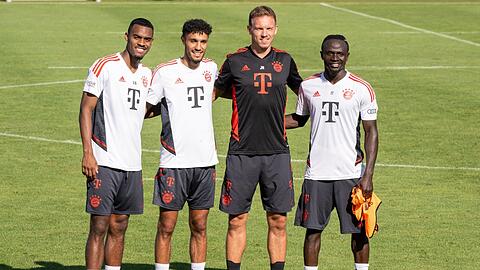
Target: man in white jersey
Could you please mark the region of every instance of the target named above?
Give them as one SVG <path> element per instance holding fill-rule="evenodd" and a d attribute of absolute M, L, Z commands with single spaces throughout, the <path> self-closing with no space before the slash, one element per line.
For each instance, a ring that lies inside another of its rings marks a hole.
<path fill-rule="evenodd" d="M 161 144 L 159 169 L 155 179 L 154 196 L 153 203 L 160 207 L 155 246 L 155 270 L 168 270 L 171 256 L 171 241 L 179 212 L 187 201 L 189 206 L 190 246 L 191 269 L 205 269 L 207 242 L 206 229 L 209 210 L 213 205 L 216 179 L 215 166 L 218 162 L 214 137 L 212 119 L 212 100 L 213 86 L 217 72 L 217 65 L 212 61 L 204 57 L 212 27 L 202 19 L 195 19 L 184 22 L 181 39 L 184 46 L 184 56 L 159 65 L 154 71 L 151 88 L 147 100 L 147 118 L 156 115 L 151 108 L 160 106 L 162 121 Z"/>
<path fill-rule="evenodd" d="M 352 212 L 350 196 L 353 187 L 358 186 L 362 191 L 366 199 L 370 198 L 373 190 L 373 185 L 372 181 L 378 146 L 378 133 L 376 125 L 377 111 L 377 105 L 374 92 L 369 83 L 344 69 L 349 55 L 349 44 L 343 35 L 329 35 L 323 40 L 321 54 L 325 69 L 323 73 L 315 74 L 302 82 L 298 96 L 296 113 L 287 116 L 287 128 L 295 128 L 304 125 L 310 116 L 311 120 L 310 153 L 308 157 L 301 197 L 299 198 L 295 221 L 295 225 L 303 226 L 307 229 L 304 242 L 304 270 L 317 270 L 322 231 L 326 228 L 332 209 L 336 208 L 340 220 L 341 234 L 352 234 L 351 245 L 355 263 L 355 269 L 360 270 L 368 269 L 369 247 L 369 242 L 362 225 L 357 222 Z M 360 146 L 360 123 L 362 123 L 365 135 L 365 151 L 366 163 L 364 169 L 362 163 L 364 156 Z"/>
<path fill-rule="evenodd" d="M 87 192 L 86 211 L 91 214 L 90 221 L 90 229 L 85 251 L 86 269 L 100 269 L 105 258 L 105 270 L 120 269 L 123 255 L 125 233 L 127 228 L 130 214 L 143 214 L 143 191 L 141 159 L 141 131 L 145 114 L 146 100 L 151 79 L 151 70 L 143 66 L 140 62 L 150 49 L 153 39 L 153 25 L 147 19 L 137 18 L 132 21 L 125 36 L 127 44 L 124 51 L 98 59 L 89 70 L 82 97 L 79 118 L 83 149 L 82 171 L 87 178 Z"/>

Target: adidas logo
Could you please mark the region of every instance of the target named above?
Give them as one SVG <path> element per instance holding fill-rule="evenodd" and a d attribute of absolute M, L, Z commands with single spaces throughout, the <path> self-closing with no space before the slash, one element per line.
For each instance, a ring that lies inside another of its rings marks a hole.
<path fill-rule="evenodd" d="M 119 82 L 125 82 L 125 80 L 123 76 L 121 76 L 119 80 Z"/>
<path fill-rule="evenodd" d="M 246 64 L 242 67 L 241 71 L 250 71 L 250 69 Z"/>
<path fill-rule="evenodd" d="M 320 93 L 317 91 L 316 91 L 313 96 L 314 97 L 320 97 Z"/>
<path fill-rule="evenodd" d="M 179 84 L 184 82 L 180 79 L 182 78 L 177 78 L 177 81 L 176 79 L 175 84 Z"/>

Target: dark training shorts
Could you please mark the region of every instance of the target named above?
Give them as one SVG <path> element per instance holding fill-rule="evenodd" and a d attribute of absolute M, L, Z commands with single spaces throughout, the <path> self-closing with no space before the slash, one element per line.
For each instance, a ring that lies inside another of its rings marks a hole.
<path fill-rule="evenodd" d="M 142 171 L 125 171 L 102 166 L 99 166 L 98 172 L 95 179 L 86 181 L 87 191 L 86 212 L 96 215 L 127 214 L 142 214 L 144 204 Z"/>
<path fill-rule="evenodd" d="M 226 160 L 226 170 L 222 187 L 220 202 L 220 210 L 229 214 L 235 215 L 249 212 L 252 203 L 252 199 L 256 189 L 257 184 L 259 184 L 264 211 L 278 213 L 285 213 L 290 212 L 294 204 L 293 178 L 290 161 L 290 154 L 286 154 L 260 155 L 249 156 L 245 155 L 236 155 L 228 154 Z"/>
<path fill-rule="evenodd" d="M 202 210 L 209 209 L 214 206 L 215 187 L 216 175 L 215 166 L 210 167 L 190 168 L 159 168 L 155 178 L 153 198 L 153 204 L 154 204 L 166 209 L 180 211 L 186 202 L 188 202 L 189 208 L 193 210 Z"/>
<path fill-rule="evenodd" d="M 336 208 L 340 223 L 340 229 L 342 234 L 360 233 L 361 229 L 356 226 L 358 223 L 352 212 L 351 195 L 352 188 L 358 183 L 359 179 L 354 179 L 330 181 L 318 181 L 305 179 L 302 186 L 302 193 L 299 199 L 295 220 L 295 225 L 304 227 L 309 229 L 324 230 L 329 221 L 330 215 L 334 208 Z"/>

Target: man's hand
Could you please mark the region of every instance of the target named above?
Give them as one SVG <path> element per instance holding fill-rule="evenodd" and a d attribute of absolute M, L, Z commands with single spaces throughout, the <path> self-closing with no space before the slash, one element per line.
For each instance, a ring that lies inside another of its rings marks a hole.
<path fill-rule="evenodd" d="M 82 164 L 82 172 L 89 180 L 97 178 L 96 177 L 97 172 L 98 174 L 98 165 L 96 160 L 93 154 L 85 154 L 83 155 Z"/>

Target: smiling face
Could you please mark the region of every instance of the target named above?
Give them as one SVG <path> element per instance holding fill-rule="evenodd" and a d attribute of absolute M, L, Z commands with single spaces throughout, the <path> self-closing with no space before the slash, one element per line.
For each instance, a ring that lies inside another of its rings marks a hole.
<path fill-rule="evenodd" d="M 265 15 L 263 16 L 255 17 L 251 19 L 251 24 L 247 28 L 251 36 L 252 48 L 256 51 L 262 51 L 260 52 L 268 51 L 271 47 L 275 36 L 277 32 L 277 28 L 275 18 L 272 16 Z"/>
<path fill-rule="evenodd" d="M 147 54 L 152 44 L 153 38 L 153 29 L 136 24 L 131 28 L 130 32 L 125 34 L 125 39 L 127 43 L 126 49 L 131 57 L 140 60 Z"/>
<path fill-rule="evenodd" d="M 321 53 L 321 57 L 324 61 L 325 75 L 329 81 L 336 81 L 339 79 L 343 78 L 346 73 L 345 68 L 348 59 L 349 53 L 347 47 L 347 45 L 344 41 L 335 39 L 330 39 L 325 42 L 322 49 Z"/>
<path fill-rule="evenodd" d="M 183 59 L 186 63 L 185 64 L 191 68 L 195 68 L 202 60 L 206 52 L 209 36 L 205 33 L 201 33 L 195 32 L 193 33 L 189 33 L 183 36 L 182 37 L 182 43 L 184 44 L 185 50 Z"/>

